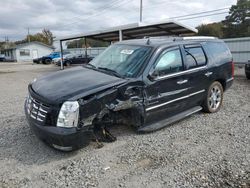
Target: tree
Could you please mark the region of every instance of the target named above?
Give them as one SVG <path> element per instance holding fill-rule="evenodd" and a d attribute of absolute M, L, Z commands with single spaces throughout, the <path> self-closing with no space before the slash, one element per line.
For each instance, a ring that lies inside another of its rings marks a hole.
<path fill-rule="evenodd" d="M 51 31 L 47 29 L 43 29 L 42 33 L 42 37 L 43 37 L 46 44 L 51 45 L 53 44 L 53 35 Z"/>
<path fill-rule="evenodd" d="M 43 43 L 48 45 L 52 45 L 53 43 L 53 35 L 51 31 L 47 29 L 43 29 L 41 33 L 37 33 L 33 35 L 27 35 L 25 39 L 20 41 L 17 41 L 14 43 L 19 44 L 25 43 L 31 41 L 29 42 L 35 41 Z"/>
<path fill-rule="evenodd" d="M 223 32 L 223 24 L 219 22 L 220 23 L 216 23 L 206 24 L 208 25 L 204 24 L 200 25 L 199 26 L 195 28 L 199 30 L 198 31 L 197 35 L 202 36 L 214 36 L 219 38 L 223 38 L 224 37 Z"/>
<path fill-rule="evenodd" d="M 225 37 L 229 38 L 236 37 L 243 37 L 250 36 L 250 0 L 238 0 L 236 5 L 233 5 L 230 9 L 229 15 L 228 15 L 222 23 L 224 24 L 224 29 L 223 29 Z"/>

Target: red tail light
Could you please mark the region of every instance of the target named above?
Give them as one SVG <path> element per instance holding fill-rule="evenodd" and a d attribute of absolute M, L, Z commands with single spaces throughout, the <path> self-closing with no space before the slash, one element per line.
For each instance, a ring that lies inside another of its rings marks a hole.
<path fill-rule="evenodd" d="M 232 66 L 231 64 L 232 68 L 232 78 L 234 78 L 234 62 L 233 61 L 231 62 Z"/>

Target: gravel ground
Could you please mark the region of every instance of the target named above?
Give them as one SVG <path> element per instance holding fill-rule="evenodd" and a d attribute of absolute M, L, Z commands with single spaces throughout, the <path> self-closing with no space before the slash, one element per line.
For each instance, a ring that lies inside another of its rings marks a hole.
<path fill-rule="evenodd" d="M 210 114 L 198 113 L 186 119 L 151 134 L 137 134 L 130 128 L 121 126 L 112 128 L 111 132 L 117 137 L 117 141 L 113 143 L 105 143 L 103 148 L 97 149 L 96 144 L 92 143 L 88 146 L 75 152 L 65 153 L 57 151 L 47 146 L 37 139 L 30 129 L 25 119 L 23 108 L 23 104 L 27 91 L 27 84 L 37 76 L 60 69 L 52 65 L 10 64 L 0 64 L 0 126 L 0 187 L 99 187 L 103 188 L 108 187 L 216 187 L 250 187 L 250 82 L 244 76 L 243 69 L 236 69 L 236 79 L 231 89 L 226 92 L 222 109 L 218 113 Z"/>

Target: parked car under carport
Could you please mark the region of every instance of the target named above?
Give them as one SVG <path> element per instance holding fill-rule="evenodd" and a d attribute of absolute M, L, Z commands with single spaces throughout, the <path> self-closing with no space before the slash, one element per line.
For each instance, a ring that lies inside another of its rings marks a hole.
<path fill-rule="evenodd" d="M 2 62 L 6 60 L 5 55 L 4 54 L 0 54 L 0 62 Z"/>
<path fill-rule="evenodd" d="M 42 64 L 50 64 L 54 58 L 59 58 L 61 56 L 60 52 L 54 52 L 50 54 L 46 56 L 45 56 L 35 59 L 33 59 L 33 63 Z M 63 55 L 69 54 L 69 52 L 64 52 Z"/>
<path fill-rule="evenodd" d="M 87 54 L 87 58 L 85 55 L 81 54 L 81 55 L 70 56 L 66 56 L 63 61 L 63 65 L 65 66 L 69 66 L 73 64 L 86 64 L 90 62 L 94 57 L 92 57 L 88 55 Z M 61 65 L 61 63 L 59 60 L 56 64 L 59 66 Z"/>

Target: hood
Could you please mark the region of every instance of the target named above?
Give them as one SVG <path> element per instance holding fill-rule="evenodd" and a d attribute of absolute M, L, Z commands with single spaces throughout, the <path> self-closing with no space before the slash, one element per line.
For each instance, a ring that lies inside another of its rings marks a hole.
<path fill-rule="evenodd" d="M 78 96 L 79 98 L 107 89 L 116 85 L 124 83 L 127 80 L 113 76 L 97 71 L 79 66 L 78 67 L 72 68 L 65 70 L 56 72 L 40 78 L 33 82 L 31 86 L 33 91 L 38 95 L 52 103 L 62 102 L 66 100 L 74 99 Z"/>

